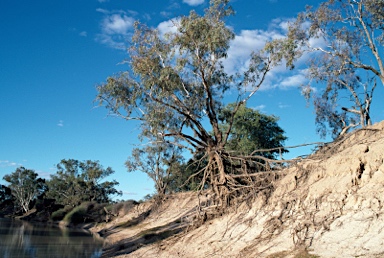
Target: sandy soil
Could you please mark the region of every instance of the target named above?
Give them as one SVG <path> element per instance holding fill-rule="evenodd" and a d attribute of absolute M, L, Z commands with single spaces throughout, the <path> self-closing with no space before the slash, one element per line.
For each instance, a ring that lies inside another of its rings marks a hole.
<path fill-rule="evenodd" d="M 106 238 L 104 257 L 221 257 L 326 257 L 384 257 L 384 121 L 367 129 L 355 131 L 336 142 L 327 145 L 317 152 L 293 166 L 279 172 L 281 178 L 274 183 L 274 191 L 270 196 L 260 195 L 251 202 L 238 205 L 226 214 L 199 225 L 194 225 L 198 204 L 209 205 L 209 194 L 206 193 L 198 197 L 196 193 L 183 193 L 169 196 L 160 206 L 153 207 L 153 203 L 148 202 L 138 205 L 127 214 L 122 214 L 112 222 L 92 228 Z"/>

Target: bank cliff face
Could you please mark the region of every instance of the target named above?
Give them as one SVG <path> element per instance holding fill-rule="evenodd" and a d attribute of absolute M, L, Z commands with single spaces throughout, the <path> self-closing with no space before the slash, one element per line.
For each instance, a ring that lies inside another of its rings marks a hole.
<path fill-rule="evenodd" d="M 243 204 L 224 215 L 208 221 L 197 227 L 193 225 L 194 215 L 199 201 L 194 193 L 185 193 L 171 196 L 160 206 L 156 210 L 151 212 L 149 203 L 140 204 L 128 214 L 93 230 L 100 231 L 106 238 L 107 244 L 104 250 L 104 256 L 138 257 L 297 257 L 298 252 L 305 250 L 306 256 L 299 257 L 384 257 L 384 121 L 371 127 L 353 132 L 335 142 L 328 144 L 314 154 L 287 169 L 280 171 L 280 179 L 274 182 L 274 190 L 269 196 L 261 195 L 251 203 Z M 200 197 L 200 203 L 204 203 L 209 196 Z"/>

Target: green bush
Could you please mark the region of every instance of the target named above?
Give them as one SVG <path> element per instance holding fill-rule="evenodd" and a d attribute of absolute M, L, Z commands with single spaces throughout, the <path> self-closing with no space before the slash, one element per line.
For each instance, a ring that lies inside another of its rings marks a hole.
<path fill-rule="evenodd" d="M 62 218 L 64 218 L 66 214 L 72 210 L 72 208 L 67 206 L 67 207 L 62 208 L 53 212 L 51 215 L 51 220 L 54 221 L 59 221 L 64 219 Z"/>
<path fill-rule="evenodd" d="M 76 224 L 83 223 L 86 221 L 87 207 L 83 206 L 85 205 L 80 205 L 71 210 L 70 212 L 66 214 L 63 220 L 68 223 L 71 224 Z"/>

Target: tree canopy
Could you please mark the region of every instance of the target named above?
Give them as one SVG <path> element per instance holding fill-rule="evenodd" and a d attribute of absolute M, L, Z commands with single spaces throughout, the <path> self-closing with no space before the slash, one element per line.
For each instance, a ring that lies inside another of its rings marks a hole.
<path fill-rule="evenodd" d="M 156 191 L 159 196 L 163 196 L 167 192 L 171 174 L 175 169 L 175 167 L 178 167 L 182 160 L 181 152 L 180 148 L 174 145 L 161 141 L 162 140 L 156 141 L 156 140 L 148 145 L 142 148 L 137 148 L 133 149 L 131 157 L 127 160 L 125 164 L 129 172 L 138 170 L 148 175 L 152 179 L 155 184 Z"/>
<path fill-rule="evenodd" d="M 58 204 L 73 206 L 73 207 L 85 201 L 94 201 L 100 203 L 106 203 L 111 201 L 111 195 L 122 194 L 114 188 L 119 183 L 114 180 L 112 181 L 101 181 L 115 172 L 109 167 L 105 169 L 100 165 L 98 161 L 94 161 L 88 160 L 83 162 L 73 159 L 63 160 L 57 165 L 57 170 L 56 174 L 51 175 L 51 179 L 47 183 L 49 189 L 47 193 L 47 197 L 55 199 Z"/>
<path fill-rule="evenodd" d="M 11 191 L 12 196 L 13 195 L 17 205 L 25 212 L 29 212 L 31 202 L 37 198 L 41 194 L 45 191 L 46 187 L 45 180 L 38 177 L 38 174 L 33 170 L 28 169 L 21 167 L 16 169 L 16 171 L 10 174 L 3 177 L 4 180 L 9 183 L 8 187 Z"/>
<path fill-rule="evenodd" d="M 317 131 L 324 136 L 327 132 L 327 127 L 332 128 L 332 132 L 335 137 L 346 132 L 351 128 L 359 125 L 363 127 L 371 124 L 370 111 L 374 90 L 377 83 L 384 84 L 384 65 L 382 57 L 384 49 L 384 0 L 330 0 L 324 2 L 317 8 L 307 7 L 306 11 L 300 14 L 294 23 L 290 24 L 287 38 L 276 40 L 269 44 L 270 51 L 280 52 L 279 58 L 285 58 L 288 66 L 293 67 L 296 60 L 304 54 L 310 55 L 310 63 L 306 73 L 311 82 L 303 88 L 304 96 L 308 98 L 313 97 L 316 114 Z M 324 89 L 316 93 L 313 89 L 318 83 L 326 85 Z"/>
<path fill-rule="evenodd" d="M 259 150 L 258 154 L 270 159 L 276 158 L 276 154 L 281 154 L 288 151 L 283 148 L 284 142 L 287 138 L 284 134 L 284 130 L 277 124 L 278 118 L 274 116 L 265 115 L 256 110 L 249 108 L 245 106 L 241 106 L 235 116 L 232 125 L 232 129 L 228 141 L 227 148 L 228 150 L 237 152 L 243 155 L 252 155 L 257 154 L 254 152 Z M 222 122 L 223 129 L 227 128 L 230 125 L 229 120 L 235 106 L 234 104 L 230 104 L 221 110 L 219 118 Z M 268 151 L 260 151 L 262 150 L 270 150 Z"/>

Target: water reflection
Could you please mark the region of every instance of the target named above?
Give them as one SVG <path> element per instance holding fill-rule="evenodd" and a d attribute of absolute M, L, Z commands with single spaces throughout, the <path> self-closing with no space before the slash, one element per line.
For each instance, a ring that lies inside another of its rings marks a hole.
<path fill-rule="evenodd" d="M 62 229 L 51 227 L 47 227 L 36 225 L 23 221 L 19 221 L 0 218 L 0 257 L 9 258 L 23 257 L 27 258 L 50 257 L 54 258 L 77 257 L 86 258 L 84 257 L 96 258 L 101 256 L 102 246 L 102 241 L 86 232 L 80 230 Z"/>

